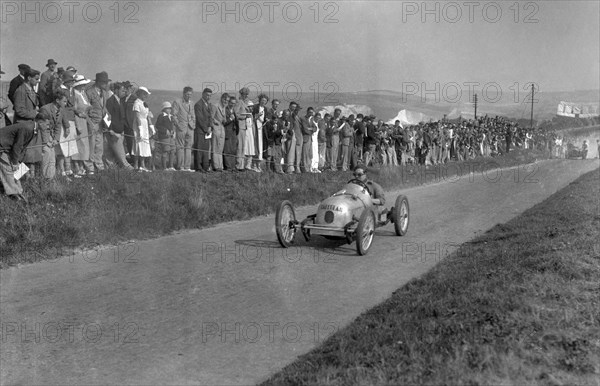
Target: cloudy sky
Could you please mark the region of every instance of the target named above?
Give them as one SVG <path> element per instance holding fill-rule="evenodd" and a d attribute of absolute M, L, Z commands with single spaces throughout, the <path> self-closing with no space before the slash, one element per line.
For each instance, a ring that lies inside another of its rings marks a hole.
<path fill-rule="evenodd" d="M 316 88 L 323 92 L 328 82 L 341 92 L 382 89 L 402 91 L 413 84 L 433 89 L 438 81 L 442 86 L 456 83 L 466 88 L 469 81 L 481 85 L 495 83 L 506 89 L 533 81 L 544 91 L 567 91 L 599 88 L 600 48 L 599 1 L 534 1 L 462 2 L 339 1 L 331 2 L 297 1 L 222 2 L 200 1 L 120 1 L 118 11 L 114 1 L 73 1 L 70 6 L 64 2 L 2 1 L 0 12 L 0 62 L 7 81 L 15 75 L 17 64 L 25 63 L 43 71 L 47 58 L 54 58 L 61 66 L 74 65 L 88 78 L 105 69 L 113 80 L 132 80 L 152 88 L 178 90 L 188 84 L 198 89 L 207 82 L 224 83 L 226 90 L 251 82 L 277 90 L 293 82 L 303 89 Z"/>

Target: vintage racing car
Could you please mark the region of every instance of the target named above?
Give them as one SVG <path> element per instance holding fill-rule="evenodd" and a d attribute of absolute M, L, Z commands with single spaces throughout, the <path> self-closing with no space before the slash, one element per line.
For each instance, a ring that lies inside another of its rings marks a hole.
<path fill-rule="evenodd" d="M 582 148 L 578 147 L 571 143 L 567 143 L 567 154 L 566 158 L 571 159 L 575 159 L 579 158 L 582 159 L 586 158 L 587 154 L 587 150 L 583 150 Z"/>
<path fill-rule="evenodd" d="M 368 253 L 373 241 L 375 229 L 387 225 L 390 221 L 394 223 L 395 233 L 399 236 L 405 235 L 408 229 L 409 221 L 409 204 L 406 196 L 400 195 L 396 198 L 395 205 L 389 211 L 385 211 L 379 217 L 377 206 L 373 204 L 371 193 L 367 184 L 358 179 L 352 179 L 342 189 L 320 203 L 317 209 L 317 213 L 309 216 L 301 222 L 296 219 L 294 208 L 289 201 L 283 201 L 277 206 L 275 222 L 277 237 L 282 247 L 287 248 L 292 245 L 297 231 L 301 231 L 306 241 L 310 241 L 311 235 L 320 235 L 330 239 L 344 239 L 350 244 L 356 240 L 356 248 L 359 255 L 364 255 Z"/>

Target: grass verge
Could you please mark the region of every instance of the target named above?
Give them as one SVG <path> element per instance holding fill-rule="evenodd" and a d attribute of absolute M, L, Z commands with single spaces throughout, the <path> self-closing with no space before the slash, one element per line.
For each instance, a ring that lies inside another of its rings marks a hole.
<path fill-rule="evenodd" d="M 376 385 L 445 384 L 478 385 L 482 384 L 597 385 L 600 381 L 600 186 L 599 169 L 582 176 L 565 188 L 506 224 L 498 225 L 479 237 L 464 245 L 422 277 L 413 280 L 398 290 L 386 301 L 361 315 L 350 325 L 332 336 L 320 346 L 271 377 L 262 385 Z"/>
<path fill-rule="evenodd" d="M 280 175 L 272 173 L 201 174 L 197 173 L 169 172 L 141 173 L 114 170 L 70 182 L 61 177 L 51 183 L 33 180 L 24 183 L 25 194 L 31 204 L 25 206 L 14 202 L 4 196 L 0 196 L 0 269 L 19 264 L 51 259 L 71 254 L 81 249 L 92 249 L 99 246 L 162 236 L 179 230 L 201 228 L 233 220 L 243 220 L 272 213 L 275 205 L 282 200 L 289 200 L 297 206 L 314 204 L 328 196 L 351 178 L 350 172 L 292 175 Z M 517 150 L 505 156 L 493 158 L 481 158 L 466 162 L 453 162 L 439 166 L 386 168 L 372 171 L 371 177 L 388 189 L 413 186 L 468 176 L 470 171 L 478 173 L 491 169 L 524 165 L 548 156 L 540 152 Z"/>

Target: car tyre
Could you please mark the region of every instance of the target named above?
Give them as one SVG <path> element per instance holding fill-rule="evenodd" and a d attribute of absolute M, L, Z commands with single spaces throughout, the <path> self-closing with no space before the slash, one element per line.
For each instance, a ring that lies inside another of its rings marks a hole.
<path fill-rule="evenodd" d="M 396 200 L 395 205 L 393 209 L 392 217 L 394 224 L 395 231 L 397 236 L 404 236 L 407 232 L 409 224 L 409 205 L 407 197 L 403 195 L 399 195 Z"/>
<path fill-rule="evenodd" d="M 364 210 L 359 220 L 356 230 L 356 246 L 358 254 L 362 256 L 367 254 L 372 244 L 374 238 L 374 234 L 376 225 L 376 220 L 374 212 L 371 210 Z"/>
<path fill-rule="evenodd" d="M 294 242 L 296 230 L 296 225 L 297 223 L 294 209 L 291 203 L 287 200 L 280 203 L 276 210 L 275 226 L 278 240 L 281 246 L 288 249 Z"/>

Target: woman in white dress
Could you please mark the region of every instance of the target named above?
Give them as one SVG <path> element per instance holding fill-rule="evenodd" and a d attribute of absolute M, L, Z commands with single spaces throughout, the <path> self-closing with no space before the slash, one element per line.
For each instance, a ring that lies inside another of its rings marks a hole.
<path fill-rule="evenodd" d="M 266 105 L 269 99 L 266 94 L 261 94 L 258 96 L 259 104 L 253 108 L 253 115 L 255 131 L 254 133 L 255 149 L 255 154 L 253 170 L 260 172 L 262 171 L 264 161 L 263 154 L 264 150 L 264 145 L 263 141 L 264 137 L 264 127 L 267 121 L 267 109 Z"/>
<path fill-rule="evenodd" d="M 148 117 L 149 115 L 149 110 L 144 103 L 147 98 L 151 94 L 146 87 L 140 87 L 136 93 L 137 98 L 133 105 L 134 118 L 133 127 L 135 138 L 134 151 L 134 168 L 146 172 L 151 171 L 145 167 L 151 156 L 152 156 L 150 142 L 150 137 L 154 135 L 153 128 L 149 123 Z"/>
<path fill-rule="evenodd" d="M 318 134 L 319 130 L 318 125 L 318 120 L 315 115 L 315 117 L 311 117 L 310 122 L 314 127 L 314 131 L 312 135 L 312 150 L 311 169 L 310 167 L 312 173 L 320 173 L 319 166 L 319 161 L 318 138 Z"/>
<path fill-rule="evenodd" d="M 54 93 L 55 96 L 61 94 L 67 98 L 67 104 L 63 111 L 65 119 L 63 122 L 62 130 L 60 130 L 59 144 L 55 146 L 56 157 L 57 161 L 57 171 L 63 176 L 72 176 L 71 158 L 78 153 L 76 136 L 77 134 L 75 119 L 76 117 L 74 108 L 75 102 L 74 95 L 74 91 L 72 88 L 73 80 L 70 80 L 57 89 Z M 67 121 L 69 126 L 65 127 L 67 123 Z"/>
<path fill-rule="evenodd" d="M 245 101 L 240 99 L 240 102 L 246 102 L 246 117 L 245 121 L 246 127 L 244 141 L 244 154 L 246 159 L 246 163 L 245 167 L 247 170 L 260 171 L 252 165 L 252 161 L 256 155 L 255 139 L 252 112 L 254 104 L 250 99 Z"/>
<path fill-rule="evenodd" d="M 72 155 L 71 159 L 73 164 L 75 177 L 80 177 L 86 174 L 84 161 L 88 161 L 90 157 L 89 150 L 88 126 L 87 121 L 88 117 L 87 114 L 91 106 L 85 92 L 85 87 L 92 81 L 81 75 L 76 75 L 73 87 L 75 119 L 75 123 L 77 135 L 77 154 Z M 92 174 L 93 174 L 93 171 L 88 171 Z"/>

